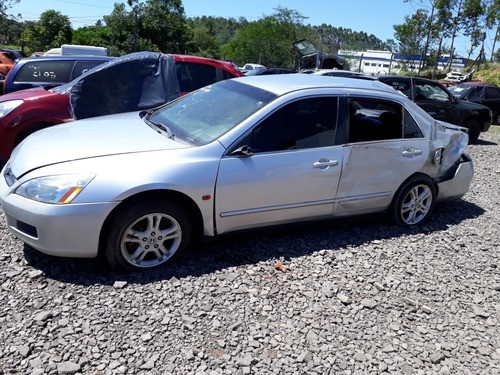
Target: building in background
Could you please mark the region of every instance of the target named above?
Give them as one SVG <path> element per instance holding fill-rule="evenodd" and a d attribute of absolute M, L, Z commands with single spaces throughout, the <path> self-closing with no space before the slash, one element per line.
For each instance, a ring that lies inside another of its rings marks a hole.
<path fill-rule="evenodd" d="M 348 61 L 351 70 L 360 72 L 366 74 L 382 75 L 397 74 L 402 70 L 413 71 L 418 70 L 420 62 L 420 55 L 406 55 L 394 53 L 387 51 L 376 50 L 358 51 L 339 50 L 338 55 Z M 450 65 L 450 55 L 444 55 L 439 58 L 437 68 L 440 70 L 450 69 L 463 70 L 467 62 L 467 58 L 457 57 L 453 58 Z M 423 60 L 428 60 L 429 56 L 425 56 Z"/>

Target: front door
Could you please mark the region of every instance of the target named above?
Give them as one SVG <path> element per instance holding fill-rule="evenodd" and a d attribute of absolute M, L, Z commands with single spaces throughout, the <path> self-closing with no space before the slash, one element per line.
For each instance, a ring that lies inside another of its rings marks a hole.
<path fill-rule="evenodd" d="M 342 168 L 343 148 L 334 144 L 337 110 L 337 98 L 321 97 L 295 101 L 279 109 L 253 128 L 245 138 L 237 143 L 221 161 L 215 192 L 215 220 L 218 233 L 284 223 L 300 220 L 323 218 L 331 216 Z M 246 155 L 237 151 L 242 149 L 247 149 Z"/>

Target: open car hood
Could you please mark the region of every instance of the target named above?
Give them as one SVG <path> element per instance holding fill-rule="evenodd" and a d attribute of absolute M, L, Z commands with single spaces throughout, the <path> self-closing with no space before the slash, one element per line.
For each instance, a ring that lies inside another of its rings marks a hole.
<path fill-rule="evenodd" d="M 338 69 L 343 70 L 347 68 L 347 64 L 344 59 L 336 55 L 326 54 L 321 51 L 312 43 L 306 39 L 302 39 L 293 43 L 292 44 L 301 56 L 300 61 L 300 69 L 319 69 L 323 68 L 328 69 Z"/>

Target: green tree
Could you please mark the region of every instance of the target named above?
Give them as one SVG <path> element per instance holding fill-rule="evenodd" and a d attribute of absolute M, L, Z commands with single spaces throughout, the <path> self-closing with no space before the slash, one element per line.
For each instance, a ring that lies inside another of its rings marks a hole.
<path fill-rule="evenodd" d="M 247 62 L 254 62 L 273 67 L 294 67 L 296 55 L 292 45 L 293 42 L 308 36 L 307 30 L 302 23 L 305 17 L 296 11 L 285 8 L 277 8 L 275 14 L 271 16 L 265 16 L 260 20 L 250 23 L 238 32 L 235 38 L 231 40 L 221 48 L 225 59 L 229 59 L 241 65 Z"/>
<path fill-rule="evenodd" d="M 85 26 L 77 29 L 73 31 L 72 42 L 75 44 L 87 45 L 105 47 L 109 47 L 108 36 L 108 27 L 105 26 L 98 22 L 95 26 Z"/>
<path fill-rule="evenodd" d="M 470 58 L 475 49 L 483 43 L 486 36 L 485 32 L 486 22 L 486 9 L 482 0 L 464 0 L 463 17 L 464 35 L 470 38 L 470 47 L 468 50 L 468 58 Z M 484 52 L 483 48 L 480 52 Z"/>
<path fill-rule="evenodd" d="M 398 24 L 393 26 L 395 33 L 395 38 L 398 43 L 398 48 L 400 53 L 411 55 L 418 55 L 423 49 L 425 43 L 427 32 L 427 26 L 429 22 L 429 18 L 428 11 L 423 9 L 418 9 L 415 14 L 409 16 L 405 16 L 405 22 L 402 24 Z"/>
<path fill-rule="evenodd" d="M 491 30 L 495 30 L 494 35 L 491 52 L 490 62 L 494 62 L 494 58 L 496 42 L 500 40 L 500 0 L 490 0 L 487 4 L 487 9 L 486 22 L 487 28 Z"/>
<path fill-rule="evenodd" d="M 188 52 L 203 56 L 215 58 L 222 58 L 220 47 L 227 43 L 235 37 L 239 31 L 250 23 L 243 17 L 238 19 L 232 18 L 226 19 L 222 17 L 201 16 L 203 17 L 188 18 L 187 21 L 190 29 L 189 31 L 190 35 L 188 45 Z"/>
<path fill-rule="evenodd" d="M 41 14 L 39 21 L 30 25 L 23 31 L 22 38 L 25 44 L 33 51 L 44 51 L 54 47 L 58 47 L 63 44 L 72 42 L 72 28 L 68 17 L 55 10 L 47 10 Z"/>
<path fill-rule="evenodd" d="M 197 26 L 191 30 L 191 40 L 188 44 L 189 51 L 197 55 L 213 58 L 218 58 L 219 54 L 219 47 L 214 36 L 207 27 L 201 26 Z"/>
<path fill-rule="evenodd" d="M 103 17 L 107 30 L 107 38 L 110 51 L 117 55 L 144 50 L 168 52 L 184 52 L 187 44 L 187 25 L 181 0 L 150 0 L 143 2 L 136 0 L 128 0 L 128 6 L 132 8 L 127 10 L 126 5 L 115 3 L 114 8 L 111 14 Z"/>
<path fill-rule="evenodd" d="M 188 26 L 186 21 L 184 9 L 181 0 L 148 0 L 143 8 L 140 31 L 143 38 L 150 40 L 163 52 L 182 53 L 186 52 Z"/>
<path fill-rule="evenodd" d="M 20 0 L 0 0 L 0 20 L 7 17 L 7 13 L 12 6 L 18 3 L 19 3 Z"/>

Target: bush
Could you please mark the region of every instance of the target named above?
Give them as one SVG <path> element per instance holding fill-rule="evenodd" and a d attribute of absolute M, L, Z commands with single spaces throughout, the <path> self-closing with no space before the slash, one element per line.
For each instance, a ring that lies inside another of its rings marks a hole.
<path fill-rule="evenodd" d="M 474 80 L 477 80 L 494 84 L 500 86 L 500 65 L 498 64 L 494 64 L 496 65 L 493 65 L 487 69 L 478 71 L 474 73 Z"/>

